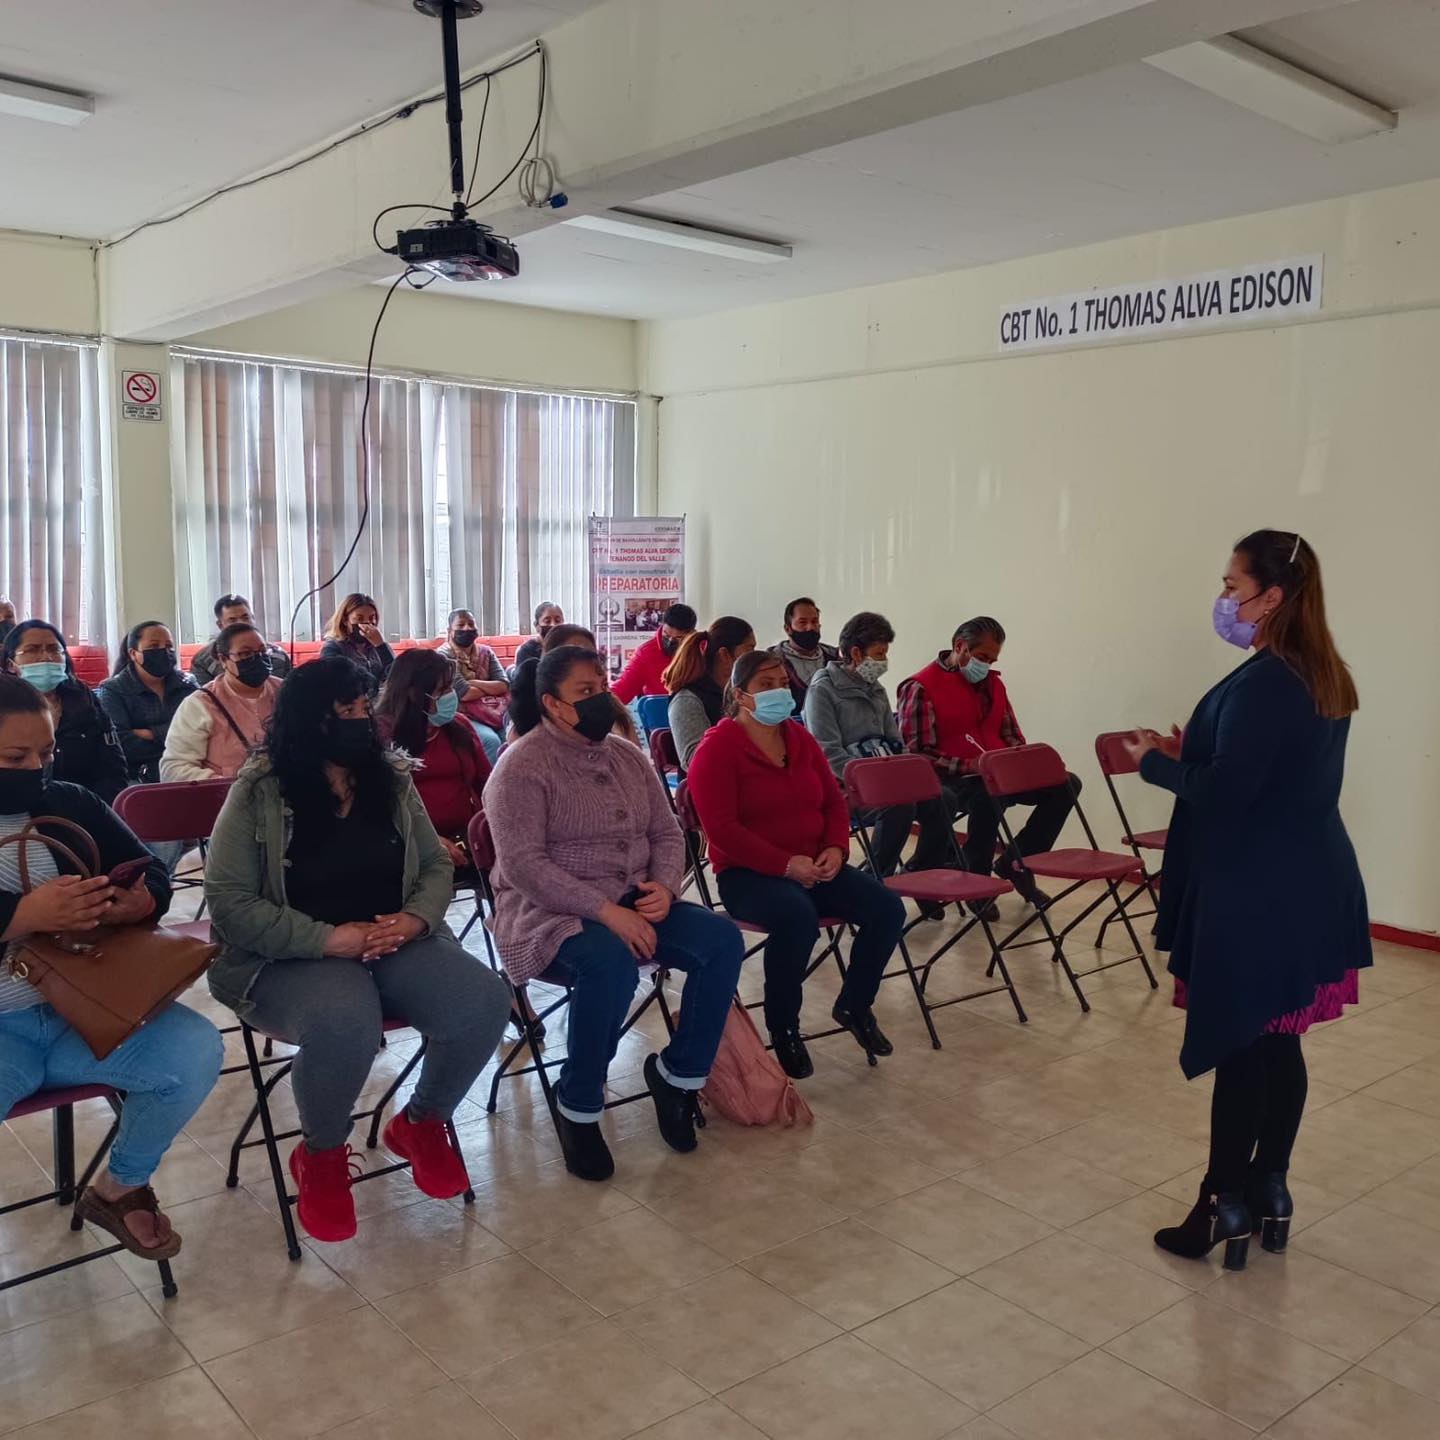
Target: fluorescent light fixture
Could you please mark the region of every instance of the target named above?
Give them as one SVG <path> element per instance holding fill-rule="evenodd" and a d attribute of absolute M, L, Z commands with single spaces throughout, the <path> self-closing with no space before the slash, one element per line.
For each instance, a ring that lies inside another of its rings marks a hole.
<path fill-rule="evenodd" d="M 1193 85 L 1326 144 L 1336 144 L 1395 129 L 1399 116 L 1235 37 L 1226 35 L 1149 57 L 1147 63 Z"/>
<path fill-rule="evenodd" d="M 686 250 L 754 263 L 774 263 L 791 258 L 793 248 L 786 244 L 757 240 L 700 226 L 618 209 L 612 209 L 573 217 L 564 223 L 577 227 Z"/>
<path fill-rule="evenodd" d="M 91 117 L 94 107 L 93 96 L 0 76 L 0 114 L 75 127 Z"/>

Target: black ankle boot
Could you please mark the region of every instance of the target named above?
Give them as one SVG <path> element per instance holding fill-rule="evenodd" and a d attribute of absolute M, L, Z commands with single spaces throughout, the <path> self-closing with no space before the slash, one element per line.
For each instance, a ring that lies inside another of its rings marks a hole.
<path fill-rule="evenodd" d="M 880 1028 L 870 1008 L 852 1009 L 838 1001 L 832 1010 L 832 1017 L 837 1024 L 851 1033 L 867 1055 L 869 1062 L 873 1065 L 875 1056 L 890 1056 L 893 1052 L 893 1046 Z"/>
<path fill-rule="evenodd" d="M 699 1110 L 698 1092 L 673 1085 L 660 1074 L 657 1055 L 651 1054 L 644 1063 L 643 1071 L 645 1080 L 655 1105 L 657 1121 L 662 1137 L 671 1148 L 683 1153 L 697 1149 L 696 1125 L 705 1125 Z"/>
<path fill-rule="evenodd" d="M 809 1078 L 813 1073 L 813 1065 L 806 1046 L 798 1028 L 788 1028 L 784 1030 L 770 1030 L 770 1038 L 774 1054 L 787 1076 L 796 1080 Z"/>
<path fill-rule="evenodd" d="M 1240 1192 L 1216 1193 L 1203 1182 L 1196 1204 L 1182 1225 L 1162 1229 L 1154 1235 L 1154 1244 L 1168 1252 L 1187 1259 L 1204 1259 L 1217 1244 L 1225 1242 L 1224 1268 L 1237 1271 L 1245 1269 L 1252 1226 L 1250 1213 Z"/>
<path fill-rule="evenodd" d="M 1282 1253 L 1286 1250 L 1294 1205 L 1286 1184 L 1286 1171 L 1261 1172 L 1252 1169 L 1245 1188 L 1245 1202 L 1260 1236 L 1263 1250 L 1273 1253 Z"/>
<path fill-rule="evenodd" d="M 556 1123 L 567 1170 L 578 1178 L 593 1181 L 606 1181 L 614 1174 L 614 1163 L 598 1122 L 586 1123 L 572 1121 L 563 1115 L 557 1114 Z"/>

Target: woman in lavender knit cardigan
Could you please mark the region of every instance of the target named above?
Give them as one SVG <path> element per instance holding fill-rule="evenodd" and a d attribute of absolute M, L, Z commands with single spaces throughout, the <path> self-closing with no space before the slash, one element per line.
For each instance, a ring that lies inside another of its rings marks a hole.
<path fill-rule="evenodd" d="M 684 875 L 684 841 L 657 778 L 639 748 L 610 733 L 615 717 L 601 661 L 592 649 L 565 645 L 518 672 L 509 713 L 518 738 L 503 754 L 486 788 L 485 806 L 496 847 L 494 933 L 507 974 L 517 986 L 552 969 L 563 973 L 571 988 L 567 1052 L 557 1088 L 558 1128 L 568 1170 L 583 1179 L 607 1180 L 615 1167 L 599 1126 L 606 1074 L 637 986 L 637 965 L 650 962 L 688 972 L 679 1024 L 667 1048 L 645 1060 L 644 1071 L 663 1138 L 679 1152 L 695 1149 L 695 1096 L 709 1075 L 744 959 L 741 935 L 730 920 L 676 899 Z"/>

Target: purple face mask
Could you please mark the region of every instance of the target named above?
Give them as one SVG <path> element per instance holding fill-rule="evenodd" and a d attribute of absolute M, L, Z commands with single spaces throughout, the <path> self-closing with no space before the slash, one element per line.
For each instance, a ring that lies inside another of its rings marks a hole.
<path fill-rule="evenodd" d="M 1212 622 L 1216 634 L 1225 641 L 1239 648 L 1248 649 L 1252 646 L 1258 629 L 1257 624 L 1240 620 L 1238 613 L 1242 603 L 1233 597 L 1222 595 L 1215 601 L 1212 613 Z"/>

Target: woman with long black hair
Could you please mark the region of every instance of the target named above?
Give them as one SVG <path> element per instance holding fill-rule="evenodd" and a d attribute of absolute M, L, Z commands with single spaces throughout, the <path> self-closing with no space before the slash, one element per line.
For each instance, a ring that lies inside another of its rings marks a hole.
<path fill-rule="evenodd" d="M 682 767 L 687 770 L 704 734 L 724 717 L 725 691 L 736 661 L 756 648 L 756 637 L 750 623 L 736 616 L 721 616 L 706 629 L 693 631 L 682 640 L 678 651 L 662 677 L 671 698 L 667 719 Z"/>
<path fill-rule="evenodd" d="M 1137 731 L 1128 746 L 1145 780 L 1176 794 L 1160 889 L 1156 947 L 1169 951 L 1177 1004 L 1187 1009 L 1181 1064 L 1188 1079 L 1215 1070 L 1209 1162 L 1195 1207 L 1183 1224 L 1158 1231 L 1155 1244 L 1185 1258 L 1201 1258 L 1224 1241 L 1227 1268 L 1243 1269 L 1251 1230 L 1258 1230 L 1266 1250 L 1284 1250 L 1294 1208 L 1285 1178 L 1306 1101 L 1307 1078 L 1300 1037 L 1313 1023 L 1336 1018 L 1358 999 L 1357 971 L 1372 964 L 1365 887 L 1338 807 L 1351 716 L 1358 707 L 1357 689 L 1328 629 L 1318 557 L 1295 532 L 1259 530 L 1235 544 L 1212 615 L 1219 637 L 1253 654 L 1202 698 L 1183 734 Z"/>
<path fill-rule="evenodd" d="M 411 1161 L 416 1186 L 435 1199 L 459 1195 L 469 1183 L 445 1125 L 496 1048 L 510 1008 L 502 980 L 457 944 L 444 920 L 453 892 L 453 866 L 411 783 L 408 760 L 382 747 L 370 712 L 368 675 L 338 656 L 301 666 L 282 684 L 265 749 L 240 770 L 217 822 L 207 860 L 205 890 L 222 948 L 208 975 L 213 994 L 246 1021 L 299 1047 L 291 1077 L 304 1137 L 290 1157 L 301 1221 L 314 1239 L 339 1241 L 356 1233 L 347 1142 L 352 1111 L 378 1049 L 383 1018 L 402 1018 L 429 1042 L 409 1105 L 388 1122 L 385 1146 Z"/>

